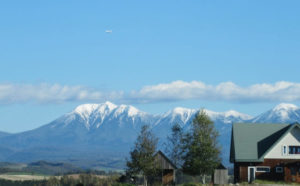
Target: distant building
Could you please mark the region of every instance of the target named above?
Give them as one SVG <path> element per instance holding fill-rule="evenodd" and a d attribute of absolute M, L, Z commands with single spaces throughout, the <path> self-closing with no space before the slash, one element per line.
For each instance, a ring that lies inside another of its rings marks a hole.
<path fill-rule="evenodd" d="M 176 169 L 177 169 L 175 165 L 160 151 L 158 151 L 155 155 L 155 160 L 161 170 L 161 175 L 159 175 L 160 178 L 163 185 L 172 185 L 175 183 Z"/>
<path fill-rule="evenodd" d="M 297 122 L 296 124 L 233 124 L 231 140 L 230 162 L 234 163 L 234 178 L 235 182 L 244 182 L 246 181 L 251 182 L 256 179 L 280 181 L 293 182 L 300 183 L 300 126 Z"/>
<path fill-rule="evenodd" d="M 213 183 L 216 184 L 220 185 L 221 184 L 223 185 L 228 184 L 228 170 L 223 164 L 219 164 L 219 166 L 214 170 L 213 179 Z"/>

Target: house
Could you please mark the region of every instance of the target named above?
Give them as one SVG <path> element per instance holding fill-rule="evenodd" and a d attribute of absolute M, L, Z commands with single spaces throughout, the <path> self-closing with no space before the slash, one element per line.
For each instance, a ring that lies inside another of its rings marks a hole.
<path fill-rule="evenodd" d="M 177 169 L 175 165 L 160 151 L 158 151 L 155 155 L 155 160 L 161 170 L 161 181 L 163 185 L 172 185 L 175 183 L 176 169 Z"/>
<path fill-rule="evenodd" d="M 234 178 L 235 182 L 251 182 L 256 179 L 272 180 L 277 181 L 295 182 L 300 183 L 300 126 L 298 123 L 292 124 L 255 124 L 233 124 L 231 139 L 230 162 L 234 164 Z"/>

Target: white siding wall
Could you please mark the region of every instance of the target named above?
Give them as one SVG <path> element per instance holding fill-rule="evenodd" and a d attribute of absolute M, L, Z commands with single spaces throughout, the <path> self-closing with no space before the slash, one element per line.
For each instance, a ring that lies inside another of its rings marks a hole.
<path fill-rule="evenodd" d="M 293 145 L 300 146 L 300 129 L 297 127 L 296 127 L 282 139 L 281 140 L 273 149 L 266 154 L 265 159 L 300 159 L 300 154 L 288 154 L 289 149 L 288 147 L 289 145 Z M 287 147 L 287 155 L 283 155 L 282 150 L 282 149 L 285 144 Z"/>

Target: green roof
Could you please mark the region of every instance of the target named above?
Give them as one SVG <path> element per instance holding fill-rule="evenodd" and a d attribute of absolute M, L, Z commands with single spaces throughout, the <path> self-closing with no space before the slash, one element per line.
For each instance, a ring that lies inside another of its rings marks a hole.
<path fill-rule="evenodd" d="M 243 123 L 233 124 L 232 130 L 230 158 L 230 162 L 262 162 L 265 154 L 289 131 L 296 125 L 299 127 L 299 124 L 292 125 L 288 124 L 265 124 Z"/>

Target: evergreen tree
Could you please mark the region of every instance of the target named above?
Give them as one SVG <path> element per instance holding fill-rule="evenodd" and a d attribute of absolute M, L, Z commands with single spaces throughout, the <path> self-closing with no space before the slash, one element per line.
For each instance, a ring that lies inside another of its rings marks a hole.
<path fill-rule="evenodd" d="M 198 175 L 202 176 L 203 183 L 205 183 L 205 175 L 211 175 L 219 163 L 220 161 L 220 149 L 217 142 L 218 133 L 214 127 L 214 123 L 210 119 L 203 109 L 197 114 L 193 120 L 192 125 L 191 132 L 185 135 L 184 144 L 184 153 L 183 157 L 184 161 L 183 167 L 183 171 L 193 176 Z"/>
<path fill-rule="evenodd" d="M 171 136 L 169 136 L 167 137 L 167 141 L 165 144 L 165 151 L 167 155 L 170 159 L 175 164 L 177 168 L 180 168 L 182 164 L 182 158 L 181 160 L 182 154 L 182 148 L 183 132 L 181 126 L 177 123 L 176 123 L 172 126 L 171 133 L 172 131 Z"/>
<path fill-rule="evenodd" d="M 151 131 L 149 126 L 147 125 L 146 125 L 141 128 L 141 131 L 135 143 L 134 148 L 130 153 L 130 160 L 127 161 L 127 173 L 131 175 L 138 174 L 140 173 L 144 175 L 144 185 L 148 186 L 147 185 L 147 181 L 150 177 L 155 175 L 156 174 L 158 169 L 155 163 L 155 159 L 154 154 L 155 156 L 158 140 Z"/>

